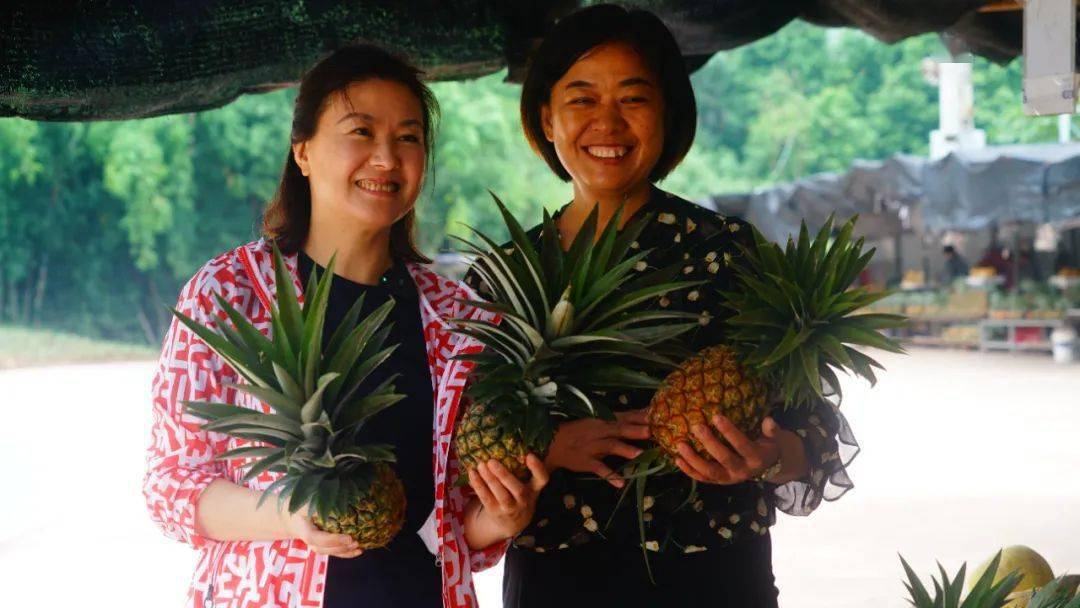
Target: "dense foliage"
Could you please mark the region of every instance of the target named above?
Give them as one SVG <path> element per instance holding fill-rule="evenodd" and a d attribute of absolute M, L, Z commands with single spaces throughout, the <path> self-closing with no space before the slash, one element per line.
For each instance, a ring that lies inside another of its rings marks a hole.
<path fill-rule="evenodd" d="M 172 303 L 181 284 L 208 258 L 257 234 L 260 209 L 273 192 L 287 150 L 292 90 L 246 96 L 219 110 L 129 122 L 39 123 L 16 119 L 0 119 L 0 323 L 49 326 L 93 336 L 156 343 L 168 318 L 161 304 Z M 692 153 L 663 186 L 688 197 L 735 191 L 818 172 L 843 170 L 854 158 L 884 158 L 897 152 L 926 153 L 928 134 L 937 124 L 937 91 L 922 76 L 921 63 L 926 57 L 946 58 L 938 38 L 930 35 L 888 47 L 857 31 L 821 29 L 797 22 L 776 35 L 752 45 L 719 55 L 694 75 L 700 113 L 698 138 Z M 494 190 L 523 221 L 538 217 L 541 206 L 554 207 L 569 199 L 570 188 L 555 178 L 522 138 L 517 117 L 518 89 L 499 74 L 475 81 L 439 83 L 434 87 L 444 110 L 434 169 L 420 202 L 422 248 L 432 253 L 445 245 L 447 232 L 459 232 L 462 221 L 495 235 L 503 228 L 486 190 Z M 1020 102 L 1021 63 L 1001 68 L 976 59 L 976 121 L 994 143 L 1053 140 L 1056 121 L 1023 117 Z"/>

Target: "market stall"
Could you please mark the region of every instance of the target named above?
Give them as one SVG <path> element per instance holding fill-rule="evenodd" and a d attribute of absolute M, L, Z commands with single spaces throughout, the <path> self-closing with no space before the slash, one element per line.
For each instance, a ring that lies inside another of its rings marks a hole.
<path fill-rule="evenodd" d="M 1080 326 L 1080 195 L 1080 143 L 999 146 L 956 152 L 936 161 L 902 154 L 877 162 L 859 161 L 845 174 L 823 174 L 749 193 L 719 195 L 700 202 L 721 212 L 747 217 L 770 239 L 783 240 L 795 233 L 803 217 L 811 227 L 820 226 L 832 212 L 842 217 L 860 213 L 860 234 L 884 246 L 888 268 L 877 276 L 865 277 L 865 282 L 896 288 L 895 294 L 877 304 L 878 311 L 909 315 L 911 322 L 901 333 L 911 344 L 1046 352 L 1076 347 L 1063 346 Z M 962 276 L 946 276 L 942 247 L 955 242 L 954 255 L 974 261 L 960 263 Z M 1043 251 L 1033 251 L 1036 240 Z M 919 246 L 905 248 L 905 241 Z"/>

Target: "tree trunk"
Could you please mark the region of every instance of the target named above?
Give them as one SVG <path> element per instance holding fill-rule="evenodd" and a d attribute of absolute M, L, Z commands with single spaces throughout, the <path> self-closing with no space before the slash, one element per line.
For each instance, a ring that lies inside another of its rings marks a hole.
<path fill-rule="evenodd" d="M 39 267 L 38 278 L 36 284 L 36 292 L 34 296 L 33 314 L 35 326 L 40 326 L 42 318 L 42 311 L 47 281 L 48 271 L 48 252 L 43 254 L 41 263 Z"/>
<path fill-rule="evenodd" d="M 152 283 L 152 279 L 132 264 L 129 268 L 129 276 L 132 283 L 139 286 L 138 295 L 135 304 L 137 312 L 136 316 L 147 343 L 151 345 L 158 343 L 160 339 L 151 320 L 151 316 L 146 313 L 146 308 L 145 303 L 147 299 L 147 294 L 153 290 Z M 156 303 L 151 303 L 152 308 L 156 306 Z"/>
<path fill-rule="evenodd" d="M 157 339 L 153 327 L 146 314 L 143 306 L 139 303 L 137 318 L 143 331 L 143 332 L 148 344 L 154 344 Z"/>
<path fill-rule="evenodd" d="M 152 277 L 147 277 L 147 281 L 151 310 L 155 313 L 152 320 L 155 331 L 155 337 L 152 343 L 156 343 L 165 332 L 171 319 L 163 307 L 167 305 L 171 306 L 173 304 L 163 300 L 161 297 L 155 281 Z"/>
<path fill-rule="evenodd" d="M 28 274 L 27 278 L 24 282 L 24 286 L 22 296 L 21 323 L 25 326 L 29 326 L 31 321 L 31 316 L 34 292 L 31 278 L 32 274 Z"/>
<path fill-rule="evenodd" d="M 12 277 L 8 277 L 8 318 L 10 322 L 17 323 L 19 318 L 19 299 L 18 282 Z"/>

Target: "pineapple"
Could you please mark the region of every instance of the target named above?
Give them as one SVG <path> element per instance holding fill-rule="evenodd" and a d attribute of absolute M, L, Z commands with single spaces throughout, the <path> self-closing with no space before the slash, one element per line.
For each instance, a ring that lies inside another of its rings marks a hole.
<path fill-rule="evenodd" d="M 961 567 L 955 579 L 950 581 L 945 571 L 940 567 L 942 581 L 934 580 L 935 596 L 931 596 L 902 556 L 901 561 L 909 579 L 905 584 L 911 596 L 910 603 L 917 608 L 1080 608 L 1080 595 L 1074 596 L 1077 585 L 1076 577 L 1065 576 L 1048 580 L 1042 587 L 1013 591 L 1023 585 L 1024 573 L 1016 569 L 1007 573 L 999 572 L 999 565 L 1004 569 L 1003 552 L 999 551 L 988 563 L 983 566 L 975 581 L 969 585 L 967 595 L 961 603 L 961 592 L 965 578 L 966 564 Z"/>
<path fill-rule="evenodd" d="M 721 412 L 752 437 L 759 435 L 761 424 L 768 412 L 768 388 L 763 380 L 746 368 L 733 348 L 721 345 L 707 348 L 681 364 L 678 369 L 668 375 L 650 403 L 648 418 L 653 438 L 665 453 L 675 457 L 679 441 L 687 441 L 698 453 L 706 454 L 705 449 L 691 430 L 695 425 L 703 424 L 707 426 L 714 413 Z"/>
<path fill-rule="evenodd" d="M 528 472 L 525 462 L 528 451 L 519 433 L 503 431 L 510 426 L 508 421 L 500 420 L 495 407 L 481 403 L 472 403 L 465 410 L 457 425 L 455 440 L 455 448 L 466 470 L 475 468 L 480 463 L 493 459 L 498 461 L 517 477 L 523 479 L 527 477 Z M 543 446 L 537 446 L 537 450 L 542 450 Z"/>
<path fill-rule="evenodd" d="M 207 421 L 202 428 L 262 444 L 241 447 L 216 456 L 221 460 L 245 460 L 245 482 L 266 471 L 282 474 L 262 494 L 259 504 L 276 493 L 279 507 L 294 513 L 307 506 L 314 524 L 323 530 L 352 536 L 364 550 L 386 546 L 404 525 L 405 488 L 389 464 L 395 460 L 391 446 L 357 443 L 357 434 L 367 419 L 404 398 L 394 392 L 393 377 L 368 394 L 357 393 L 360 385 L 397 347 L 382 347 L 390 328 L 383 325 L 394 303 L 390 300 L 357 324 L 363 300 L 357 301 L 321 352 L 325 316 L 334 263 L 332 259 L 321 280 L 312 272 L 306 292 L 309 296 L 302 310 L 278 249 L 273 248 L 279 299 L 271 315 L 274 338 L 267 339 L 239 312 L 218 295 L 216 300 L 233 324 L 220 323 L 216 332 L 173 310 L 178 319 L 198 335 L 242 376 L 246 383 L 231 386 L 268 404 L 274 411 L 269 414 L 229 404 L 185 401 L 187 411 Z"/>
<path fill-rule="evenodd" d="M 603 398 L 606 390 L 630 388 L 657 388 L 658 377 L 675 366 L 667 342 L 696 325 L 696 316 L 680 312 L 631 310 L 638 304 L 695 283 L 675 280 L 681 265 L 653 271 L 635 271 L 635 266 L 648 254 L 647 250 L 626 256 L 649 219 L 645 217 L 618 231 L 621 210 L 597 236 L 598 209 L 594 209 L 567 251 L 563 249 L 553 217 L 544 212 L 540 248 L 536 247 L 503 203 L 493 196 L 511 236 L 511 242 L 505 249 L 483 233 L 473 230 L 483 245 L 460 239 L 478 258 L 473 267 L 493 301 L 468 303 L 501 315 L 501 323 L 456 319 L 457 331 L 480 341 L 485 347 L 484 352 L 460 357 L 475 363 L 466 397 L 470 401 L 457 424 L 454 447 L 466 471 L 493 457 L 521 478 L 528 475 L 524 460 L 527 453 L 545 454 L 559 420 L 587 417 L 615 419 Z"/>
<path fill-rule="evenodd" d="M 911 596 L 910 603 L 916 608 L 1001 608 L 1007 605 L 1007 597 L 1020 580 L 1020 575 L 1014 572 L 994 583 L 994 574 L 1001 556 L 1000 551 L 992 562 L 990 568 L 983 573 L 974 584 L 962 602 L 961 597 L 966 570 L 966 563 L 961 567 L 954 580 L 950 580 L 949 576 L 940 565 L 941 581 L 933 579 L 936 595 L 932 597 L 904 558 L 900 558 L 908 579 L 905 585 Z"/>
<path fill-rule="evenodd" d="M 1077 587 L 1077 578 L 1075 575 L 1058 577 L 1037 590 L 1032 590 L 1015 593 L 1010 596 L 1011 604 L 1006 608 L 1080 608 L 1080 594 L 1075 595 Z"/>
<path fill-rule="evenodd" d="M 678 443 L 685 441 L 704 457 L 709 457 L 690 428 L 721 413 L 750 438 L 759 438 L 761 422 L 778 402 L 782 407 L 805 407 L 841 388 L 835 370 L 849 370 L 876 383 L 873 368 L 881 365 L 849 345 L 864 345 L 896 352 L 904 352 L 894 340 L 885 337 L 876 330 L 902 325 L 906 318 L 892 314 L 852 314 L 889 294 L 868 292 L 865 288 L 847 289 L 873 255 L 873 250 L 862 253 L 863 239 L 851 243 L 855 217 L 846 223 L 831 246 L 828 242 L 833 223 L 831 217 L 812 242 L 804 222 L 797 242 L 790 239 L 785 250 L 768 242 L 755 230 L 756 248 L 743 247 L 744 256 L 735 271 L 742 289 L 725 295 L 726 306 L 734 310 L 727 343 L 703 350 L 666 377 L 650 402 L 648 417 L 653 437 L 667 457 L 676 457 Z"/>

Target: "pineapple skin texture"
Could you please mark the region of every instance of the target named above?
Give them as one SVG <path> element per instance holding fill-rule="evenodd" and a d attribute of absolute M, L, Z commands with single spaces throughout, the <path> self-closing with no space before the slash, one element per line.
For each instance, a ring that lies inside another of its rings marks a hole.
<path fill-rule="evenodd" d="M 313 514 L 313 523 L 320 529 L 330 533 L 348 535 L 357 541 L 361 549 L 367 550 L 386 547 L 402 528 L 405 518 L 406 497 L 403 484 L 392 468 L 384 463 L 377 463 L 375 476 L 368 492 L 363 495 L 360 500 L 349 506 L 344 513 L 331 514 L 325 520 Z"/>
<path fill-rule="evenodd" d="M 701 456 L 712 459 L 692 431 L 693 426 L 700 424 L 713 428 L 710 419 L 718 413 L 723 415 L 752 440 L 760 437 L 762 420 L 769 414 L 767 386 L 756 378 L 729 347 L 721 345 L 707 348 L 685 361 L 665 378 L 651 400 L 647 416 L 652 437 L 671 458 L 678 456 L 677 445 L 684 440 Z M 718 435 L 719 440 L 727 445 L 726 441 Z"/>
<path fill-rule="evenodd" d="M 492 459 L 496 460 L 518 478 L 523 480 L 528 478 L 529 472 L 525 460 L 528 453 L 521 438 L 515 434 L 504 431 L 495 414 L 491 413 L 485 405 L 472 403 L 464 411 L 457 425 L 453 442 L 456 453 L 465 471 L 475 470 L 478 464 Z"/>

